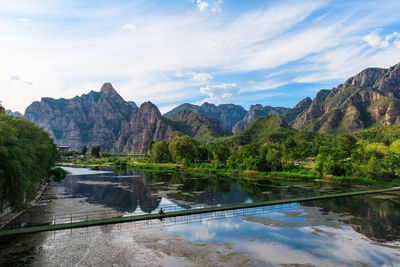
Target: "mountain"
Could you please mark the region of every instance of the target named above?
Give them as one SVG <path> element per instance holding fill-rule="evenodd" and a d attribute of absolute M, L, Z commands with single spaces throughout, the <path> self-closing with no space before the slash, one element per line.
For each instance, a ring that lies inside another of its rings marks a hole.
<path fill-rule="evenodd" d="M 105 83 L 99 92 L 92 91 L 86 94 L 69 99 L 42 98 L 40 102 L 33 102 L 25 111 L 24 117 L 47 130 L 54 139 L 56 144 L 60 146 L 67 146 L 79 151 L 84 144 L 89 147 L 100 145 L 102 151 L 146 153 L 149 141 L 171 140 L 176 136 L 188 135 L 205 143 L 222 136 L 231 135 L 230 131 L 225 128 L 219 120 L 185 110 L 167 118 L 163 117 L 157 107 L 149 101 L 144 103 L 138 108 L 134 101 L 125 101 L 115 90 L 110 83 Z"/>
<path fill-rule="evenodd" d="M 306 97 L 297 104 L 297 105 L 290 109 L 287 109 L 284 113 L 283 111 L 282 116 L 287 123 L 290 123 L 294 121 L 297 117 L 297 116 L 303 112 L 308 109 L 312 102 L 311 98 L 310 97 Z"/>
<path fill-rule="evenodd" d="M 388 69 L 374 68 L 369 68 L 350 78 L 344 83 L 330 90 L 323 90 L 319 91 L 309 107 L 297 116 L 292 125 L 297 129 L 316 131 L 333 134 L 338 134 L 377 126 L 400 125 L 400 62 L 398 64 Z"/>
<path fill-rule="evenodd" d="M 75 150 L 80 150 L 84 144 L 90 147 L 96 145 L 100 145 L 104 151 L 111 149 L 116 141 L 119 137 L 122 125 L 128 122 L 133 115 L 137 112 L 134 107 L 123 99 L 114 89 L 110 83 L 105 83 L 101 88 L 100 92 L 91 91 L 90 93 L 75 97 L 71 99 L 64 99 L 42 98 L 40 102 L 36 101 L 26 108 L 24 116 L 27 119 L 42 127 L 50 133 L 57 145 L 69 146 Z"/>
<path fill-rule="evenodd" d="M 248 127 L 232 136 L 218 139 L 220 142 L 229 143 L 239 145 L 245 145 L 251 143 L 257 143 L 262 144 L 272 142 L 276 142 L 281 141 L 285 139 L 289 136 L 295 134 L 298 130 L 293 129 L 285 122 L 281 116 L 273 115 L 267 115 L 259 118 L 250 123 Z"/>
<path fill-rule="evenodd" d="M 201 106 L 185 103 L 164 114 L 164 116 L 169 116 L 176 115 L 183 110 L 189 110 L 195 113 L 203 114 L 210 118 L 214 118 L 220 120 L 225 128 L 231 130 L 236 123 L 241 120 L 246 116 L 247 111 L 243 107 L 239 105 L 229 104 L 222 104 L 217 106 L 206 102 L 201 105 Z"/>
<path fill-rule="evenodd" d="M 8 109 L 4 111 L 6 112 L 5 113 L 8 115 L 15 117 L 23 117 L 23 115 L 19 112 L 17 111 L 13 112 L 12 110 Z"/>
<path fill-rule="evenodd" d="M 184 134 L 190 136 L 194 138 L 198 141 L 204 143 L 208 143 L 214 139 L 223 136 L 228 136 L 233 134 L 221 124 L 222 122 L 214 118 L 210 118 L 205 115 L 195 113 L 189 110 L 183 110 L 177 114 L 165 118 L 169 120 L 169 124 Z"/>
<path fill-rule="evenodd" d="M 113 149 L 114 151 L 129 152 L 146 153 L 148 144 L 152 140 L 156 142 L 163 140 L 171 141 L 174 137 L 186 135 L 193 137 L 199 142 L 206 143 L 219 137 L 224 136 L 231 135 L 230 131 L 223 127 L 222 123 L 218 120 L 213 118 L 209 118 L 205 115 L 192 112 L 189 110 L 181 110 L 178 114 L 166 117 L 161 116 L 160 112 L 156 106 L 150 102 L 145 102 L 139 109 L 136 115 L 131 118 L 130 122 L 126 123 L 122 128 L 121 134 Z"/>
<path fill-rule="evenodd" d="M 152 102 L 145 102 L 140 107 L 135 115 L 131 117 L 131 119 L 122 126 L 121 133 L 113 148 L 113 151 L 122 152 L 127 152 L 146 153 L 148 144 L 152 139 L 155 142 L 163 140 L 171 140 L 176 136 L 182 135 L 179 131 L 175 130 L 161 114 L 157 107 Z"/>
<path fill-rule="evenodd" d="M 281 115 L 285 112 L 289 110 L 288 108 L 280 107 L 262 106 L 261 104 L 257 104 L 255 105 L 251 105 L 249 110 L 243 120 L 237 122 L 233 127 L 231 132 L 236 133 L 246 128 L 251 122 L 260 117 L 266 116 L 269 115 Z"/>

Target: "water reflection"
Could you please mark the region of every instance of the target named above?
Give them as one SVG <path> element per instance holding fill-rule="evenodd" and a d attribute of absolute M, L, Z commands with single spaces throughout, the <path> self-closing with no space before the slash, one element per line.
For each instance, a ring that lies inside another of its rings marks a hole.
<path fill-rule="evenodd" d="M 323 200 L 316 202 L 308 202 L 304 205 L 313 206 L 323 206 L 323 211 L 327 213 L 332 212 L 344 214 L 351 214 L 352 216 L 348 218 L 341 218 L 341 220 L 352 227 L 356 231 L 376 241 L 389 241 L 400 240 L 400 197 L 399 193 L 393 192 L 380 195 L 368 196 Z"/>
<path fill-rule="evenodd" d="M 131 170 L 109 173 L 103 173 L 95 175 L 69 175 L 59 186 L 65 188 L 66 192 L 75 197 L 85 197 L 89 203 L 100 204 L 118 211 L 131 213 L 139 209 L 146 212 L 152 212 L 158 208 L 163 199 L 179 207 L 188 208 L 198 205 L 226 205 L 257 201 L 315 195 L 317 193 L 325 193 L 349 190 L 348 187 L 337 186 L 314 183 L 285 183 L 278 181 L 266 180 L 254 181 L 219 175 L 199 175 L 183 173 L 145 172 Z"/>

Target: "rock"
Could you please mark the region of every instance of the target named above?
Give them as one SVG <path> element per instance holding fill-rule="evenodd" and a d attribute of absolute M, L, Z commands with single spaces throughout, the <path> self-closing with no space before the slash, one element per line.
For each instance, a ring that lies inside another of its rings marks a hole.
<path fill-rule="evenodd" d="M 152 102 L 145 102 L 140 107 L 136 115 L 131 117 L 130 121 L 124 124 L 119 137 L 113 148 L 113 151 L 124 152 L 133 152 L 141 154 L 147 152 L 147 148 L 150 141 L 172 140 L 176 136 L 183 135 L 177 131 L 170 125 L 166 121 L 161 115 L 157 107 Z"/>
<path fill-rule="evenodd" d="M 234 133 L 236 133 L 244 129 L 253 121 L 258 118 L 269 115 L 281 115 L 288 110 L 290 110 L 288 108 L 280 107 L 263 106 L 260 104 L 255 104 L 257 105 L 252 105 L 251 104 L 250 109 L 244 118 L 244 119 L 238 122 L 233 126 L 232 131 Z"/>
<path fill-rule="evenodd" d="M 181 110 L 189 110 L 195 113 L 203 114 L 210 118 L 214 118 L 220 120 L 225 128 L 231 130 L 236 123 L 244 118 L 247 112 L 243 107 L 239 105 L 229 104 L 222 104 L 217 106 L 211 103 L 205 102 L 201 106 L 185 103 L 164 114 L 166 116 L 170 116 L 178 114 Z"/>
<path fill-rule="evenodd" d="M 68 146 L 72 149 L 80 151 L 83 145 L 90 147 L 100 145 L 103 152 L 111 149 L 118 138 L 120 134 L 121 126 L 128 121 L 136 113 L 133 107 L 119 96 L 110 83 L 105 83 L 99 92 L 90 91 L 92 92 L 75 97 L 71 99 L 64 99 L 42 98 L 40 102 L 33 102 L 25 111 L 24 117 L 29 120 L 42 127 L 51 134 L 54 139 L 56 144 L 60 146 Z"/>
<path fill-rule="evenodd" d="M 398 64 L 388 69 L 374 68 L 369 68 L 350 78 L 343 84 L 339 85 L 331 90 L 323 90 L 319 91 L 309 107 L 304 111 L 298 115 L 292 123 L 296 129 L 319 131 L 326 133 L 337 134 L 380 125 L 400 125 L 400 62 Z"/>
<path fill-rule="evenodd" d="M 296 119 L 298 115 L 308 109 L 312 102 L 311 98 L 309 97 L 302 99 L 296 106 L 295 106 L 291 109 L 287 109 L 286 111 L 282 113 L 282 116 L 287 123 L 290 123 Z"/>

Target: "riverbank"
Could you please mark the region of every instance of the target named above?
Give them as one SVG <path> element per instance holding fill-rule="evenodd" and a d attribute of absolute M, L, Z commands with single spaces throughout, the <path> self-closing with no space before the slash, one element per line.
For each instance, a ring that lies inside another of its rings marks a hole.
<path fill-rule="evenodd" d="M 179 171 L 206 174 L 219 174 L 232 176 L 239 176 L 248 179 L 266 179 L 289 180 L 297 180 L 315 182 L 346 184 L 350 184 L 371 185 L 389 187 L 400 186 L 400 179 L 382 180 L 375 180 L 364 177 L 356 177 L 340 176 L 326 175 L 321 177 L 317 173 L 313 172 L 311 168 L 307 167 L 297 166 L 290 170 L 284 171 L 278 171 L 264 172 L 252 170 L 233 169 L 225 168 L 218 168 L 212 167 L 212 164 L 192 164 L 189 166 L 184 166 L 183 164 L 171 163 L 164 163 L 142 162 L 134 160 L 107 158 L 102 158 L 89 161 L 61 162 L 56 165 L 63 166 L 92 167 L 109 167 L 117 169 L 125 169 L 129 168 L 152 171 L 160 171 L 177 172 Z"/>
<path fill-rule="evenodd" d="M 13 212 L 11 208 L 12 207 L 7 207 L 2 213 L 0 217 L 0 230 L 3 228 L 12 221 L 19 217 L 22 214 L 31 206 L 37 202 L 43 194 L 47 188 L 48 183 L 46 183 L 41 185 L 41 187 L 37 193 L 36 197 L 32 200 L 29 203 L 26 208 L 20 211 L 17 211 Z"/>

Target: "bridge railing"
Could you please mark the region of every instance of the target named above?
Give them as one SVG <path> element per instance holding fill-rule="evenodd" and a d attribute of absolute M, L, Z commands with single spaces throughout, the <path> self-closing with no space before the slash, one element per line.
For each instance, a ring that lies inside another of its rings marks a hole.
<path fill-rule="evenodd" d="M 207 208 L 220 205 L 199 204 L 191 206 L 187 208 L 179 206 L 175 204 L 163 204 L 159 205 L 158 209 L 149 211 L 137 210 L 133 212 L 122 212 L 109 209 L 85 211 L 81 212 L 64 214 L 56 214 L 46 213 L 28 217 L 21 216 L 5 226 L 3 229 L 13 229 L 36 226 L 45 225 L 67 224 L 70 223 L 91 221 L 119 217 L 134 216 L 159 213 L 160 208 L 165 213 L 175 212 L 177 211 L 198 209 Z M 260 211 L 277 211 L 286 209 L 296 207 L 295 202 L 290 204 L 284 204 L 268 206 L 262 208 L 250 208 L 234 211 L 237 213 L 246 213 Z M 214 213 L 218 215 L 218 212 Z"/>

